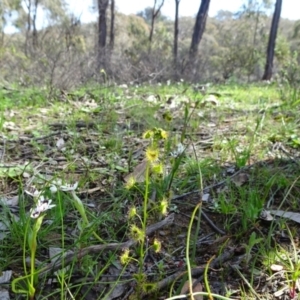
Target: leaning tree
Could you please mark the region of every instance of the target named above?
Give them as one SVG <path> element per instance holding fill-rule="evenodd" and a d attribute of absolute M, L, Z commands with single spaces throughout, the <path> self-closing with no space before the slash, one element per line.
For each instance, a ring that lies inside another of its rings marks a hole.
<path fill-rule="evenodd" d="M 209 9 L 210 1 L 211 0 L 202 0 L 200 6 L 199 10 L 197 14 L 196 20 L 193 31 L 192 40 L 190 48 L 190 59 L 193 60 L 198 50 L 198 47 L 202 38 L 205 28 Z"/>
<path fill-rule="evenodd" d="M 275 48 L 276 40 L 277 33 L 280 19 L 282 4 L 282 0 L 276 0 L 275 8 L 272 21 L 269 38 L 267 50 L 266 59 L 265 70 L 263 75 L 262 80 L 270 80 L 272 76 L 273 63 L 274 57 Z"/>

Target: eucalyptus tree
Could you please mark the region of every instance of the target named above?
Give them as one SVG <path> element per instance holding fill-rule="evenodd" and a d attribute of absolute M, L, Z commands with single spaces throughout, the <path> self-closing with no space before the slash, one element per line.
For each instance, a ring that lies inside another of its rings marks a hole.
<path fill-rule="evenodd" d="M 190 48 L 190 60 L 194 60 L 198 50 L 198 47 L 202 38 L 205 28 L 209 9 L 210 1 L 211 0 L 202 0 L 196 17 L 196 20 L 193 31 L 192 40 Z"/>
<path fill-rule="evenodd" d="M 35 49 L 38 45 L 38 27 L 47 26 L 60 23 L 67 17 L 66 10 L 66 4 L 65 0 L 4 0 L 4 2 L 1 2 L 0 7 L 5 3 L 10 3 L 6 8 L 7 13 L 17 15 L 12 24 L 15 28 L 21 32 L 25 32 L 26 39 L 25 42 L 25 52 L 27 53 L 30 43 Z M 42 14 L 43 24 L 37 24 L 38 14 Z M 0 10 L 1 13 L 1 7 Z"/>
<path fill-rule="evenodd" d="M 178 51 L 178 43 L 179 25 L 179 6 L 180 0 L 175 0 L 175 13 L 174 30 L 174 40 L 173 49 L 174 63 L 175 67 L 177 67 Z"/>
<path fill-rule="evenodd" d="M 109 2 L 109 0 L 97 0 L 98 16 L 98 34 L 97 61 L 97 65 L 98 69 L 104 68 L 105 70 L 106 66 L 106 51 L 107 27 L 107 10 Z"/>
<path fill-rule="evenodd" d="M 274 57 L 276 40 L 279 23 L 280 19 L 282 4 L 282 0 L 276 0 L 276 2 L 270 30 L 268 45 L 267 49 L 266 58 L 265 70 L 262 79 L 265 80 L 270 80 L 272 76 L 273 63 Z"/>
<path fill-rule="evenodd" d="M 115 0 L 111 0 L 110 7 L 110 18 L 111 22 L 110 23 L 110 39 L 109 41 L 110 49 L 111 51 L 114 47 L 115 32 L 114 28 L 115 22 Z"/>
<path fill-rule="evenodd" d="M 163 7 L 164 3 L 164 0 L 161 0 L 160 4 L 157 0 L 154 0 L 153 9 L 152 7 L 151 22 L 149 38 L 149 50 L 151 49 L 151 45 L 153 37 L 154 30 L 154 26 L 156 18 L 158 17 L 162 7 Z"/>

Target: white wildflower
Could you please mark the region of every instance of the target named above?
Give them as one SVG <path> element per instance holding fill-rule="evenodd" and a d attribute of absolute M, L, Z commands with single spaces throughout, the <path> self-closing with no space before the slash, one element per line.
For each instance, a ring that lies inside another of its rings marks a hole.
<path fill-rule="evenodd" d="M 57 192 L 58 190 L 56 185 L 51 185 L 50 188 L 51 193 L 53 194 Z"/>
<path fill-rule="evenodd" d="M 35 208 L 31 210 L 31 215 L 30 213 L 31 218 L 38 218 L 40 214 L 56 206 L 57 205 L 51 204 L 52 200 L 48 199 L 45 199 L 44 196 L 40 196 L 38 200 L 37 204 Z"/>
<path fill-rule="evenodd" d="M 73 185 L 69 184 L 61 185 L 60 188 L 61 191 L 74 191 L 76 190 L 78 186 L 78 182 L 75 182 Z"/>
<path fill-rule="evenodd" d="M 52 182 L 50 187 L 50 191 L 53 193 L 57 192 L 57 190 L 63 191 L 65 192 L 70 191 L 74 191 L 76 190 L 78 186 L 78 182 L 76 182 L 72 185 L 73 184 L 62 184 L 62 180 L 60 179 L 57 180 Z"/>
<path fill-rule="evenodd" d="M 25 193 L 33 197 L 34 198 L 38 198 L 40 197 L 42 192 L 37 190 L 35 187 L 36 186 L 32 186 L 30 190 L 25 190 Z"/>

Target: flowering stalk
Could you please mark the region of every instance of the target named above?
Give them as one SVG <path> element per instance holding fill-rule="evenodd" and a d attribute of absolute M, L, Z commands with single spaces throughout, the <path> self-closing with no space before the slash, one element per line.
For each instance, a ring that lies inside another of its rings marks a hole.
<path fill-rule="evenodd" d="M 142 223 L 141 221 L 143 235 L 145 235 L 146 231 L 147 220 L 148 214 L 147 210 L 148 208 L 149 187 L 150 182 L 149 181 L 150 162 L 148 160 L 145 173 L 145 190 L 144 194 L 143 211 L 143 218 Z M 142 240 L 141 238 L 140 252 L 140 256 L 139 258 L 140 262 L 139 266 L 140 270 L 140 273 L 143 273 L 143 269 L 142 271 L 143 266 L 144 254 L 145 250 L 144 248 L 145 240 L 145 236 Z"/>
<path fill-rule="evenodd" d="M 31 210 L 30 215 L 31 218 L 35 219 L 34 225 L 33 225 L 32 229 L 29 229 L 28 236 L 28 244 L 30 251 L 30 255 L 31 259 L 30 264 L 30 274 L 13 280 L 12 284 L 12 288 L 13 292 L 18 293 L 24 293 L 28 294 L 30 299 L 34 299 L 35 293 L 36 276 L 35 267 L 35 259 L 37 247 L 37 234 L 41 227 L 45 214 L 44 212 L 56 206 L 50 203 L 53 202 L 49 199 L 45 199 L 43 195 L 35 189 L 34 193 L 26 192 L 35 198 L 38 198 L 38 200 L 35 208 Z M 28 291 L 21 289 L 17 289 L 16 286 L 17 282 L 21 281 L 26 280 L 28 285 Z M 24 249 L 25 252 L 25 246 Z M 25 271 L 26 274 L 26 268 Z"/>
<path fill-rule="evenodd" d="M 147 218 L 148 214 L 147 210 L 148 206 L 149 186 L 149 161 L 147 164 L 145 175 L 145 191 L 144 195 L 143 212 L 143 217 L 142 228 L 145 232 L 146 228 Z"/>
<path fill-rule="evenodd" d="M 44 218 L 45 214 L 43 214 L 38 217 L 35 222 L 32 231 L 29 232 L 28 237 L 28 241 L 29 247 L 31 254 L 30 266 L 31 266 L 30 274 L 29 293 L 30 299 L 34 299 L 35 291 L 34 284 L 35 286 L 35 276 L 36 278 L 35 269 L 35 258 L 37 246 L 37 234 L 41 227 L 42 222 Z"/>
<path fill-rule="evenodd" d="M 138 244 L 138 250 L 139 254 L 138 261 L 139 269 L 138 274 L 135 274 L 135 278 L 139 286 L 145 289 L 151 285 L 146 282 L 147 276 L 144 274 L 143 269 L 145 255 L 149 249 L 148 240 L 146 237 L 146 229 L 149 213 L 149 201 L 150 181 L 152 174 L 154 179 L 160 179 L 163 175 L 164 171 L 164 167 L 160 160 L 159 142 L 162 140 L 166 140 L 168 136 L 167 132 L 160 128 L 156 128 L 146 131 L 143 135 L 143 139 L 149 139 L 150 141 L 149 145 L 146 149 L 145 154 L 145 160 L 146 164 L 143 167 L 144 182 L 145 188 L 143 194 L 142 212 L 140 216 L 134 206 L 129 211 L 129 219 L 138 218 L 141 225 L 139 228 L 135 223 L 131 225 L 129 230 L 132 237 Z M 125 249 L 124 253 L 121 256 L 121 263 L 124 264 L 129 262 L 132 258 L 129 254 L 129 250 Z M 159 208 L 162 213 L 166 214 L 168 203 L 164 198 L 160 204 Z M 132 176 L 127 182 L 125 187 L 129 190 L 135 185 L 135 178 Z M 161 242 L 155 239 L 153 246 L 153 251 L 159 251 L 161 247 Z"/>

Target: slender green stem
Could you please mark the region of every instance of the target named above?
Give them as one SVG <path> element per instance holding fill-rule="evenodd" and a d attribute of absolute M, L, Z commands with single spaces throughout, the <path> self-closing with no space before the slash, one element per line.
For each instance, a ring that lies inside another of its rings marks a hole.
<path fill-rule="evenodd" d="M 28 219 L 27 222 L 25 232 L 23 244 L 23 265 L 25 276 L 29 275 L 27 273 L 26 256 L 26 245 L 28 238 L 27 239 L 29 232 L 30 219 Z"/>
<path fill-rule="evenodd" d="M 260 297 L 256 292 L 252 286 L 249 282 L 240 271 L 237 267 L 233 267 L 243 280 L 250 290 L 257 298 L 258 299 L 260 299 Z"/>
<path fill-rule="evenodd" d="M 208 277 L 207 276 L 209 265 L 212 260 L 212 258 L 213 260 L 215 256 L 212 256 L 207 263 L 205 268 L 204 275 L 204 279 L 205 287 L 208 293 L 208 298 L 211 300 L 213 300 L 212 295 L 208 281 Z"/>
<path fill-rule="evenodd" d="M 192 214 L 188 229 L 186 247 L 186 262 L 188 271 L 189 283 L 189 288 L 191 296 L 191 299 L 193 300 L 194 298 L 192 292 L 193 294 L 193 289 L 192 284 L 193 286 L 193 280 L 191 271 L 191 267 L 189 253 L 190 244 L 192 225 L 195 218 L 196 211 L 199 209 L 202 204 L 202 202 L 201 202 L 197 204 Z"/>
<path fill-rule="evenodd" d="M 35 287 L 34 289 L 35 281 L 35 275 L 36 277 L 35 270 L 35 258 L 37 247 L 37 234 L 40 229 L 45 215 L 42 214 L 37 218 L 33 227 L 32 234 L 31 238 L 30 239 L 31 262 L 30 278 L 29 291 L 29 295 L 31 299 L 33 299 L 35 294 Z"/>
<path fill-rule="evenodd" d="M 143 212 L 142 229 L 144 235 L 146 233 L 147 217 L 148 214 L 147 211 L 149 191 L 149 174 L 150 164 L 148 161 L 147 163 L 145 175 L 145 189 L 143 207 Z M 140 247 L 140 263 L 139 267 L 141 275 L 142 274 L 142 270 L 144 258 L 144 254 L 145 250 L 144 249 L 145 239 L 142 239 Z"/>
<path fill-rule="evenodd" d="M 34 281 L 34 277 L 33 275 L 35 271 L 35 257 L 37 246 L 37 240 L 36 242 L 37 236 L 37 227 L 36 225 L 38 220 L 36 220 L 36 222 L 34 226 L 32 234 L 31 249 L 31 283 L 33 287 Z"/>
<path fill-rule="evenodd" d="M 35 249 L 31 249 L 31 267 L 30 282 L 31 288 L 34 287 L 34 280 L 35 266 L 35 262 L 36 246 L 36 233 L 33 233 L 33 243 L 35 244 L 33 248 Z M 30 296 L 32 296 L 31 294 Z"/>
<path fill-rule="evenodd" d="M 145 178 L 145 192 L 144 196 L 143 211 L 143 217 L 142 228 L 145 232 L 146 228 L 147 218 L 148 201 L 149 189 L 149 163 L 147 163 Z"/>
<path fill-rule="evenodd" d="M 175 158 L 172 168 L 169 180 L 168 182 L 167 191 L 168 192 L 170 191 L 171 187 L 175 174 L 178 169 L 180 164 L 183 157 L 183 154 L 180 154 L 179 156 Z"/>
<path fill-rule="evenodd" d="M 104 243 L 104 241 L 95 231 L 91 232 L 93 233 L 94 237 L 100 241 L 102 243 Z"/>
<path fill-rule="evenodd" d="M 227 300 L 233 300 L 233 299 L 223 296 L 217 294 L 211 293 L 210 295 L 213 297 L 218 298 L 216 299 Z M 184 299 L 183 297 L 186 295 L 177 295 L 179 296 L 174 296 L 166 299 L 164 300 L 169 300 Z M 200 295 L 204 296 L 208 296 L 210 294 L 206 292 L 197 292 L 192 294 L 194 296 Z M 188 299 L 188 296 L 186 296 L 185 299 Z"/>
<path fill-rule="evenodd" d="M 62 240 L 62 249 L 65 249 L 64 230 L 65 226 L 64 227 L 63 209 L 61 193 L 58 193 L 59 210 L 61 221 L 61 232 Z M 64 286 L 65 288 L 64 282 L 63 284 L 64 279 L 60 280 L 60 276 L 58 274 L 57 277 L 60 283 L 61 283 L 61 287 L 60 296 L 61 300 L 63 300 L 65 296 L 65 291 Z M 61 256 L 62 262 L 62 270 L 64 270 L 65 260 L 65 255 L 63 255 Z"/>
<path fill-rule="evenodd" d="M 142 227 L 143 234 L 147 233 L 146 232 L 147 220 L 148 215 L 147 210 L 148 206 L 149 186 L 149 176 L 150 164 L 148 161 L 145 174 L 145 191 L 144 195 L 143 212 L 143 218 L 141 223 Z M 139 271 L 141 275 L 143 272 L 143 268 L 145 249 L 144 250 L 145 244 L 145 237 L 141 242 L 140 248 L 139 267 Z"/>
<path fill-rule="evenodd" d="M 194 260 L 195 260 L 197 248 L 197 239 L 199 235 L 201 222 L 202 210 L 199 209 L 197 221 L 196 228 L 194 235 L 193 234 L 194 238 L 192 239 L 194 239 L 191 256 L 193 261 Z"/>
<path fill-rule="evenodd" d="M 25 285 L 24 284 L 25 279 L 28 283 L 29 285 L 29 280 L 30 274 L 22 277 L 16 278 L 12 281 L 12 291 L 15 293 L 27 294 L 27 295 L 29 294 L 28 290 L 20 289 L 17 288 L 17 284 L 20 280 L 21 281 L 23 282 L 19 285 L 21 286 Z"/>

